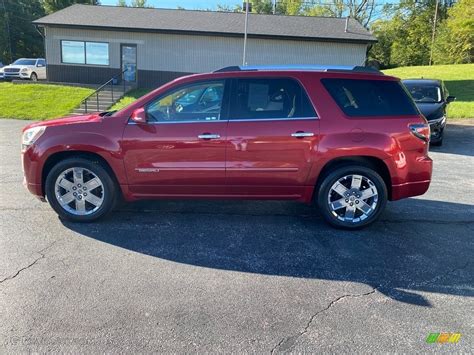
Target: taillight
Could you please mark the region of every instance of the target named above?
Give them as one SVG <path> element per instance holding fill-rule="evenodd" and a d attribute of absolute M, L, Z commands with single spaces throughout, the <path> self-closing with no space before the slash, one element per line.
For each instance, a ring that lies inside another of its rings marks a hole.
<path fill-rule="evenodd" d="M 429 142 L 430 138 L 430 128 L 429 124 L 425 123 L 426 124 L 410 124 L 409 127 L 411 133 L 418 138 L 426 142 Z"/>

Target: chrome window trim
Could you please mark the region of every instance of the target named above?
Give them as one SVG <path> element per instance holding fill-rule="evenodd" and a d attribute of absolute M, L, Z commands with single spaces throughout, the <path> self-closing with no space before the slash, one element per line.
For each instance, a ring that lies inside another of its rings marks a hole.
<path fill-rule="evenodd" d="M 256 119 L 230 119 L 227 121 L 232 122 L 239 122 L 268 121 L 288 121 L 307 120 L 319 120 L 319 117 L 306 117 L 290 118 L 286 117 L 288 118 L 272 118 L 264 119 L 266 118 Z"/>
<path fill-rule="evenodd" d="M 227 122 L 246 122 L 277 121 L 287 121 L 310 120 L 319 120 L 319 117 L 304 117 L 300 118 L 283 118 L 261 119 L 239 119 L 217 120 L 207 120 L 198 121 L 200 120 L 180 121 L 173 121 L 167 122 L 163 121 L 159 122 L 154 121 L 152 122 L 148 122 L 145 124 L 154 124 L 152 125 L 161 124 L 168 124 L 191 123 L 211 123 L 222 122 L 220 123 Z M 128 124 L 131 125 L 137 125 L 139 124 L 134 122 L 129 119 Z"/>

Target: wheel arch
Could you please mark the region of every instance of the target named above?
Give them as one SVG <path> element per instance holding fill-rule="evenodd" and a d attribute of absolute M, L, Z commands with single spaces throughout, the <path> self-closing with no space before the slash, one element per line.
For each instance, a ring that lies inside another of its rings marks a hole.
<path fill-rule="evenodd" d="M 43 166 L 41 177 L 41 189 L 44 195 L 45 191 L 45 187 L 46 179 L 49 173 L 54 166 L 59 162 L 66 159 L 73 158 L 83 158 L 91 161 L 95 161 L 99 162 L 102 166 L 110 175 L 117 187 L 117 190 L 120 190 L 120 185 L 116 175 L 114 171 L 106 159 L 99 154 L 93 152 L 85 151 L 60 151 L 52 154 L 48 157 Z"/>
<path fill-rule="evenodd" d="M 372 169 L 380 175 L 384 181 L 386 186 L 388 195 L 388 199 L 391 200 L 392 192 L 392 185 L 390 172 L 388 167 L 382 159 L 376 157 L 370 156 L 348 156 L 346 157 L 341 157 L 335 158 L 327 162 L 326 163 L 321 170 L 316 181 L 316 183 L 313 194 L 313 199 L 319 193 L 319 189 L 321 184 L 324 179 L 330 172 L 339 167 L 344 166 L 355 164 L 367 167 Z"/>

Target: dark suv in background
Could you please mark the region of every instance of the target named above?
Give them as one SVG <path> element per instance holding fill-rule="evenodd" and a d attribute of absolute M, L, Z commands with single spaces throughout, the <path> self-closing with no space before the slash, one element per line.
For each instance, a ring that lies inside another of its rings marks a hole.
<path fill-rule="evenodd" d="M 444 131 L 446 124 L 446 110 L 449 103 L 455 100 L 455 97 L 450 95 L 444 84 L 441 80 L 431 79 L 410 79 L 402 81 L 412 96 L 418 108 L 428 121 L 431 129 L 431 137 L 430 144 L 440 146 L 443 141 Z"/>

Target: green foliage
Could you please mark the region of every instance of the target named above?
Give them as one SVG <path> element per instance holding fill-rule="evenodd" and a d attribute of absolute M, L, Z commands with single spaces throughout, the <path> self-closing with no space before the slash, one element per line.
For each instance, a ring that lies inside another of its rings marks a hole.
<path fill-rule="evenodd" d="M 39 0 L 4 0 L 0 2 L 0 60 L 5 64 L 10 63 L 14 60 L 21 57 L 40 57 L 44 55 L 43 41 L 41 36 L 31 22 L 32 21 L 44 15 L 44 11 Z"/>
<path fill-rule="evenodd" d="M 472 63 L 474 60 L 474 0 L 459 0 L 453 7 L 448 10 L 448 18 L 439 27 L 433 51 L 433 60 L 435 64 L 466 63 Z"/>
<path fill-rule="evenodd" d="M 150 7 L 147 4 L 147 0 L 132 0 L 131 6 L 134 7 Z"/>
<path fill-rule="evenodd" d="M 123 7 L 127 7 L 127 3 L 126 0 L 118 0 L 116 5 L 119 6 Z"/>
<path fill-rule="evenodd" d="M 461 64 L 459 65 L 446 65 L 424 66 L 418 66 L 402 67 L 393 69 L 385 70 L 384 74 L 395 76 L 403 79 L 414 78 L 422 78 L 439 79 L 443 80 L 450 94 L 456 96 L 456 101 L 448 105 L 448 118 L 474 118 L 474 64 Z"/>
<path fill-rule="evenodd" d="M 84 4 L 97 5 L 99 4 L 99 0 L 41 0 L 43 7 L 48 14 L 52 13 L 65 8 L 74 4 Z"/>
<path fill-rule="evenodd" d="M 91 89 L 67 86 L 36 84 L 22 84 L 0 83 L 0 117 L 9 118 L 42 120 L 65 116 L 69 114 L 74 108 L 78 107 L 83 99 L 94 91 Z"/>
<path fill-rule="evenodd" d="M 119 110 L 135 101 L 137 99 L 141 97 L 151 91 L 151 89 L 136 89 L 129 92 L 120 100 L 114 105 L 112 106 L 110 110 Z"/>

